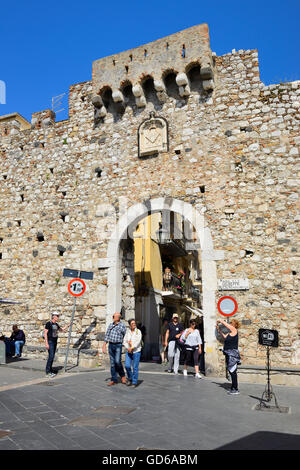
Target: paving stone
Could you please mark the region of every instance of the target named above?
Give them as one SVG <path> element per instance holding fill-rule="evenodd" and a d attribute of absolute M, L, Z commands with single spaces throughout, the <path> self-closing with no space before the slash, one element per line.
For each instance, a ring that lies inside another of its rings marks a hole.
<path fill-rule="evenodd" d="M 25 433 L 19 433 L 12 436 L 11 440 L 22 450 L 54 450 L 59 448 L 49 442 L 45 439 L 38 433 L 32 431 L 28 431 Z"/>
<path fill-rule="evenodd" d="M 19 446 L 15 443 L 12 440 L 3 438 L 4 439 L 0 439 L 0 450 L 19 450 Z"/>
<path fill-rule="evenodd" d="M 84 416 L 77 418 L 73 420 L 68 423 L 69 425 L 80 426 L 89 426 L 104 427 L 104 428 L 112 424 L 116 420 L 109 418 L 107 418 L 99 416 L 95 416 L 89 415 L 91 416 Z"/>

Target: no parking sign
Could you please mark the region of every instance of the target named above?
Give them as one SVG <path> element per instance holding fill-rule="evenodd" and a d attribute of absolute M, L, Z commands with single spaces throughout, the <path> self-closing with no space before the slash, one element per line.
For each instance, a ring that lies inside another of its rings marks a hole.
<path fill-rule="evenodd" d="M 237 311 L 238 309 L 238 305 L 236 301 L 233 297 L 228 296 L 224 296 L 219 299 L 217 306 L 219 313 L 227 317 L 234 315 Z"/>

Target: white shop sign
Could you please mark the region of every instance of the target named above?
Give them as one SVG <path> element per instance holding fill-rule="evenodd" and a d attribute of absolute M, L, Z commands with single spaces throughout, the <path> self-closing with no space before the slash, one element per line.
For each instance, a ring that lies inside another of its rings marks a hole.
<path fill-rule="evenodd" d="M 225 290 L 249 290 L 249 281 L 246 277 L 245 279 L 222 279 L 218 280 L 218 290 L 224 291 Z"/>

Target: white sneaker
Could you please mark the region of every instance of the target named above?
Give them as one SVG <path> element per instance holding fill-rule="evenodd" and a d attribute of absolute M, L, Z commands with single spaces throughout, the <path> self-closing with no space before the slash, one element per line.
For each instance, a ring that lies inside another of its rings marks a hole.
<path fill-rule="evenodd" d="M 186 376 L 188 375 L 187 370 L 184 369 L 183 371 L 183 375 Z"/>
<path fill-rule="evenodd" d="M 198 372 L 195 376 L 195 378 L 203 379 L 202 378 L 202 377 Z"/>

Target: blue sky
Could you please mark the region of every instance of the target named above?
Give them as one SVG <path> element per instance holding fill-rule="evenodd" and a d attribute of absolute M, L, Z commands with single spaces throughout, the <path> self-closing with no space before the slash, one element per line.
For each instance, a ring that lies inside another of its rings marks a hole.
<path fill-rule="evenodd" d="M 0 9 L 0 40 L 1 48 L 0 79 L 6 83 L 6 104 L 0 104 L 0 116 L 17 111 L 30 121 L 32 113 L 51 107 L 51 98 L 68 91 L 70 85 L 80 82 L 91 80 L 92 64 L 94 60 L 132 48 L 201 23 L 209 23 L 211 48 L 218 56 L 227 53 L 234 49 L 258 49 L 261 80 L 266 84 L 300 80 L 300 53 L 299 34 L 300 0 L 280 0 L 225 1 L 215 0 L 211 2 L 199 0 L 181 1 L 177 0 L 119 1 L 72 0 L 45 2 L 33 0 L 17 0 L 13 2 L 2 2 Z M 57 120 L 67 119 L 67 111 L 57 114 Z"/>

